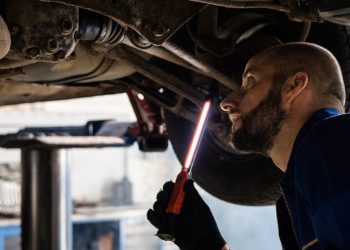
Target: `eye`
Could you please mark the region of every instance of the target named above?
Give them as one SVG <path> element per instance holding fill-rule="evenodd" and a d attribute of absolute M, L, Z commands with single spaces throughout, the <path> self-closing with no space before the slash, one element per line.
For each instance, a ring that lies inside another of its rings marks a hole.
<path fill-rule="evenodd" d="M 247 80 L 246 82 L 248 87 L 254 84 L 255 82 L 255 78 L 253 76 L 249 76 L 248 75 Z"/>

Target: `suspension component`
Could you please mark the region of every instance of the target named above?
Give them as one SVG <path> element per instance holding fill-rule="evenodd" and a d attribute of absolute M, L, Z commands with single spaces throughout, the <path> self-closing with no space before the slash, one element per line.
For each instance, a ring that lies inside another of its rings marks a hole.
<path fill-rule="evenodd" d="M 81 10 L 79 16 L 79 39 L 86 41 L 92 41 L 102 46 L 109 47 L 113 47 L 119 44 L 124 40 L 126 29 L 116 22 L 110 18 L 102 15 L 84 10 Z"/>
<path fill-rule="evenodd" d="M 288 13 L 289 11 L 287 7 L 280 4 L 274 3 L 274 1 L 242 1 L 222 0 L 191 0 L 189 1 L 219 6 L 227 8 L 238 8 L 242 9 L 255 8 L 253 9 L 259 8 L 275 10 Z"/>
<path fill-rule="evenodd" d="M 166 128 L 163 115 L 160 106 L 158 106 L 149 101 L 146 97 L 132 89 L 128 88 L 127 91 L 128 96 L 136 116 L 138 125 L 137 127 L 129 127 L 129 133 L 138 138 L 137 140 L 140 150 L 146 152 L 154 152 L 165 151 L 168 146 L 168 137 L 166 132 Z"/>
<path fill-rule="evenodd" d="M 95 41 L 95 43 L 101 44 L 107 46 L 115 46 L 119 44 L 123 41 L 125 34 L 125 29 L 120 25 L 111 19 L 109 17 L 107 21 L 103 23 L 101 31 L 99 36 Z"/>
<path fill-rule="evenodd" d="M 190 85 L 170 73 L 155 65 L 149 62 L 126 47 L 121 46 L 109 50 L 105 48 L 101 47 L 94 48 L 99 52 L 105 54 L 106 57 L 116 60 L 122 61 L 128 65 L 132 67 L 141 74 L 174 92 L 184 97 L 190 101 L 195 104 L 200 105 L 204 99 L 204 95 L 196 89 Z"/>
<path fill-rule="evenodd" d="M 118 1 L 104 0 L 95 1 L 87 0 L 39 0 L 45 2 L 53 2 L 79 7 L 79 9 L 87 9 L 111 18 L 111 19 L 116 20 L 125 27 L 131 28 L 144 37 L 153 44 L 159 45 L 168 39 L 184 24 L 192 17 L 206 7 L 206 5 L 190 2 L 187 0 L 174 0 L 160 1 L 148 0 L 138 1 L 122 0 Z"/>
<path fill-rule="evenodd" d="M 219 71 L 215 68 L 208 64 L 203 61 L 199 60 L 194 56 L 185 50 L 175 44 L 171 42 L 167 41 L 162 44 L 162 47 L 173 53 L 198 69 L 205 75 L 210 77 L 216 80 L 227 87 L 231 89 L 235 90 L 239 89 L 239 85 L 231 78 Z"/>

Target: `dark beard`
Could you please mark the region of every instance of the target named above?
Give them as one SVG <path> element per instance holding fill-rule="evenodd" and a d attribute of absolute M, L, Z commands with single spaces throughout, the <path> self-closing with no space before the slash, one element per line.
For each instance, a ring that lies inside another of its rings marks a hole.
<path fill-rule="evenodd" d="M 273 86 L 267 97 L 263 100 L 260 103 L 257 107 L 247 114 L 241 114 L 240 119 L 241 125 L 236 131 L 232 130 L 232 135 L 231 142 L 236 149 L 249 152 L 258 152 L 267 155 L 273 144 L 275 138 L 281 129 L 282 123 L 285 119 L 286 115 L 284 110 L 282 110 L 281 105 L 280 89 L 273 89 Z"/>

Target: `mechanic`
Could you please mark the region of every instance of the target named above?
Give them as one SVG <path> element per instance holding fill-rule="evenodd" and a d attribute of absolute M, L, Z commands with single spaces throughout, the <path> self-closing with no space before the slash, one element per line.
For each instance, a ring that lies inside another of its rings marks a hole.
<path fill-rule="evenodd" d="M 317 45 L 308 43 L 289 43 L 267 49 L 254 56 L 247 64 L 242 79 L 242 87 L 222 101 L 221 108 L 227 112 L 232 123 L 232 135 L 230 140 L 234 147 L 240 150 L 261 153 L 271 157 L 276 166 L 286 173 L 280 183 L 282 196 L 276 204 L 280 238 L 284 249 L 350 249 L 350 170 L 347 155 L 350 148 L 350 114 L 344 114 L 345 98 L 345 89 L 340 67 L 334 56 L 327 50 Z M 185 201 L 175 227 L 175 242 L 180 249 L 207 250 L 219 250 L 228 248 L 208 207 L 201 198 L 193 185 L 193 180 L 188 180 L 185 185 Z M 147 214 L 149 221 L 157 228 L 169 226 L 169 217 L 165 212 L 173 186 L 173 182 L 167 182 L 157 196 L 157 200 Z"/>

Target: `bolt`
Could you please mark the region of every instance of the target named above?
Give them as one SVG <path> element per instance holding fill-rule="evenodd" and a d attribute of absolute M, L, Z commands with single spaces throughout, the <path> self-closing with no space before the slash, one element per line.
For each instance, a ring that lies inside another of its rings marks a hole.
<path fill-rule="evenodd" d="M 80 40 L 81 39 L 81 35 L 79 31 L 76 31 L 74 34 L 74 39 L 76 40 Z"/>
<path fill-rule="evenodd" d="M 155 24 L 150 27 L 152 27 L 151 32 L 154 37 L 159 38 L 165 35 L 169 30 L 169 28 L 165 25 L 163 25 L 159 23 L 155 23 Z"/>
<path fill-rule="evenodd" d="M 58 51 L 55 55 L 56 59 L 59 60 L 63 60 L 64 59 L 66 55 L 65 51 L 62 50 Z"/>
<path fill-rule="evenodd" d="M 53 38 L 49 38 L 47 41 L 47 43 L 46 48 L 48 52 L 52 52 L 53 53 L 57 51 L 59 47 L 59 45 L 57 39 Z"/>
<path fill-rule="evenodd" d="M 65 19 L 67 18 L 63 19 L 62 18 L 61 24 L 61 28 L 63 32 L 67 34 L 71 32 L 73 28 L 73 24 L 71 20 L 69 19 Z"/>
<path fill-rule="evenodd" d="M 38 56 L 40 52 L 38 48 L 29 48 L 26 52 L 28 56 L 32 57 L 33 58 L 37 56 L 37 54 Z"/>
<path fill-rule="evenodd" d="M 138 47 L 143 49 L 150 48 L 152 45 L 146 38 L 131 30 L 131 29 L 129 30 L 128 31 L 128 35 L 127 35 L 131 42 Z"/>

